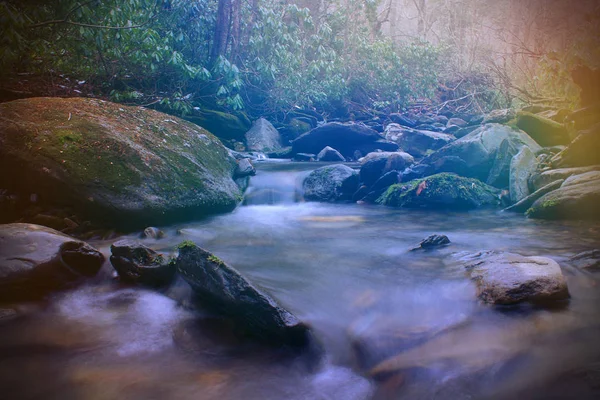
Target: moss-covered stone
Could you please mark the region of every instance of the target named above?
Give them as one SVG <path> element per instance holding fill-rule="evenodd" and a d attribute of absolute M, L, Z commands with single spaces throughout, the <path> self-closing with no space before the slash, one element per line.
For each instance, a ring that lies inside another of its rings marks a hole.
<path fill-rule="evenodd" d="M 516 126 L 525 132 L 535 140 L 539 144 L 543 146 L 551 146 L 568 144 L 571 141 L 567 130 L 564 125 L 545 117 L 527 112 L 521 111 L 517 113 Z"/>
<path fill-rule="evenodd" d="M 484 207 L 499 206 L 498 190 L 476 179 L 466 178 L 450 173 L 441 173 L 421 179 L 413 180 L 409 182 L 392 185 L 376 202 L 380 204 L 396 207 L 417 208 L 450 209 L 464 210 Z"/>
<path fill-rule="evenodd" d="M 245 133 L 250 129 L 251 123 L 245 115 L 235 115 L 219 111 L 211 110 L 203 110 L 199 111 L 194 111 L 194 114 L 184 118 L 204 128 L 219 138 L 228 139 L 234 139 L 243 141 Z"/>
<path fill-rule="evenodd" d="M 240 190 L 231 177 L 236 163 L 216 137 L 198 126 L 171 116 L 139 107 L 128 107 L 100 100 L 80 98 L 32 98 L 0 104 L 0 168 L 13 173 L 0 175 L 0 186 L 27 197 L 33 193 L 38 195 L 40 205 L 51 208 L 69 206 L 83 220 L 87 219 L 96 225 L 133 229 L 203 216 L 212 213 L 231 210 L 237 206 Z"/>

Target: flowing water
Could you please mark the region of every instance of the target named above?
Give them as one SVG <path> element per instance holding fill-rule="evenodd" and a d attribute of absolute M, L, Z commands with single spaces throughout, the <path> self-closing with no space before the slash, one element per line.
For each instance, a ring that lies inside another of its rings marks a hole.
<path fill-rule="evenodd" d="M 546 222 L 495 211 L 457 213 L 391 209 L 372 205 L 307 203 L 300 201 L 299 183 L 315 164 L 260 163 L 244 204 L 233 213 L 183 225 L 163 227 L 168 237 L 160 240 L 143 239 L 146 245 L 167 253 L 180 241 L 190 239 L 219 256 L 312 326 L 326 353 L 318 366 L 263 348 L 240 343 L 225 324 L 202 312 L 186 307 L 187 287 L 179 283 L 164 293 L 119 285 L 112 277 L 109 263 L 95 279 L 74 290 L 57 294 L 43 304 L 23 304 L 14 306 L 20 316 L 0 323 L 0 398 L 13 399 L 318 399 L 336 400 L 413 399 L 597 398 L 600 393 L 600 289 L 597 276 L 571 267 L 566 260 L 575 253 L 599 247 L 600 225 L 589 222 Z M 476 302 L 474 285 L 467 279 L 464 269 L 447 262 L 458 251 L 499 250 L 550 257 L 562 264 L 572 298 L 551 310 L 529 306 L 494 308 Z M 437 251 L 407 252 L 421 240 L 434 232 L 450 236 L 451 245 Z M 372 367 L 396 355 L 396 369 L 373 375 Z M 110 242 L 94 242 L 95 246 L 108 253 Z"/>

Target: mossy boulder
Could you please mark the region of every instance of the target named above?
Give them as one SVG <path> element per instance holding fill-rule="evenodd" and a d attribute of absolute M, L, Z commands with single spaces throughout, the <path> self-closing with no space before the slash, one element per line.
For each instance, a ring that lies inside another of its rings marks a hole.
<path fill-rule="evenodd" d="M 124 229 L 133 229 L 191 219 L 215 213 L 233 210 L 241 197 L 241 191 L 232 178 L 236 163 L 216 137 L 196 125 L 162 113 L 138 107 L 129 107 L 94 99 L 76 98 L 32 98 L 0 104 L 0 169 L 5 172 L 0 176 L 0 186 L 27 198 L 34 192 L 38 197 L 37 205 L 51 209 L 65 207 L 72 209 L 82 220 L 89 220 L 95 225 Z"/>
<path fill-rule="evenodd" d="M 525 132 L 539 144 L 543 146 L 547 146 L 564 145 L 570 143 L 570 138 L 567 130 L 564 125 L 545 117 L 527 112 L 523 111 L 517 112 L 517 119 L 516 126 Z"/>
<path fill-rule="evenodd" d="M 585 173 L 571 176 L 564 181 L 560 188 L 550 192 L 535 201 L 531 207 L 527 212 L 527 215 L 533 218 L 550 219 L 600 219 L 600 175 L 600 171 L 593 171 Z"/>
<path fill-rule="evenodd" d="M 499 206 L 499 190 L 475 179 L 461 177 L 450 173 L 441 173 L 421 179 L 417 179 L 406 183 L 401 183 L 390 186 L 386 192 L 376 201 L 380 204 L 396 207 L 437 209 L 458 210 L 466 210 L 484 207 Z"/>
<path fill-rule="evenodd" d="M 227 140 L 236 140 L 243 141 L 246 133 L 251 128 L 251 123 L 245 115 L 236 115 L 224 112 L 212 110 L 195 110 L 192 115 L 185 117 L 185 119 L 207 130 L 217 137 Z"/>

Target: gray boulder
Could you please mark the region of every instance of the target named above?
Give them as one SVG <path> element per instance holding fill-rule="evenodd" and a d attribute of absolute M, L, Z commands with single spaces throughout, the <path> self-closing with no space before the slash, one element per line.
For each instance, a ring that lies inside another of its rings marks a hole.
<path fill-rule="evenodd" d="M 600 171 L 593 171 L 578 175 L 574 175 L 566 179 L 559 189 L 550 192 L 543 196 L 535 202 L 527 212 L 527 215 L 533 218 L 552 219 L 599 219 L 600 217 L 600 187 Z"/>
<path fill-rule="evenodd" d="M 248 151 L 268 152 L 276 152 L 282 149 L 281 141 L 281 137 L 277 129 L 267 120 L 263 118 L 260 118 L 255 121 L 249 131 L 245 135 Z"/>
<path fill-rule="evenodd" d="M 0 301 L 27 300 L 38 300 L 53 291 L 64 288 L 84 277 L 94 276 L 100 269 L 104 261 L 104 256 L 97 250 L 88 244 L 46 227 L 30 224 L 15 223 L 11 224 L 0 225 Z"/>
<path fill-rule="evenodd" d="M 403 152 L 373 152 L 360 159 L 361 165 L 360 173 L 359 174 L 361 183 L 370 186 L 388 172 L 395 171 L 401 172 L 414 163 L 414 159 L 410 154 Z"/>
<path fill-rule="evenodd" d="M 319 168 L 311 172 L 304 180 L 303 185 L 304 198 L 309 201 L 315 201 L 330 202 L 351 200 L 352 196 L 358 188 L 359 180 L 358 173 L 349 166 L 341 165 L 332 165 Z"/>
<path fill-rule="evenodd" d="M 302 153 L 316 154 L 327 146 L 333 147 L 346 157 L 351 157 L 356 149 L 363 145 L 371 144 L 383 138 L 379 133 L 363 124 L 357 123 L 350 123 L 330 122 L 322 125 L 300 136 L 292 142 L 292 149 L 295 154 Z"/>
<path fill-rule="evenodd" d="M 242 178 L 250 176 L 254 176 L 256 174 L 256 170 L 249 158 L 243 158 L 236 161 L 236 167 L 234 173 L 234 178 Z"/>
<path fill-rule="evenodd" d="M 464 265 L 477 287 L 477 295 L 483 302 L 498 305 L 506 305 L 524 302 L 534 302 L 538 303 L 556 300 L 563 300 L 569 298 L 569 294 L 567 284 L 560 267 L 554 260 L 544 257 L 527 257 L 517 254 L 498 252 L 481 252 L 461 257 L 459 261 Z"/>
<path fill-rule="evenodd" d="M 338 151 L 331 147 L 327 146 L 321 150 L 317 155 L 317 161 L 326 161 L 341 162 L 345 162 L 346 160 Z"/>
<path fill-rule="evenodd" d="M 552 182 L 547 185 L 540 188 L 511 206 L 504 209 L 503 211 L 520 212 L 525 212 L 540 198 L 546 194 L 557 189 L 561 186 L 564 181 L 563 179 L 559 179 L 559 180 Z"/>
<path fill-rule="evenodd" d="M 482 122 L 483 124 L 494 123 L 498 123 L 502 124 L 507 122 L 515 118 L 516 114 L 514 110 L 510 109 L 502 109 L 498 110 L 494 110 L 487 114 L 484 118 Z"/>
<path fill-rule="evenodd" d="M 175 268 L 174 264 L 170 263 L 160 254 L 136 241 L 128 240 L 121 240 L 111 245 L 111 254 L 110 261 L 114 268 L 117 272 L 121 281 L 128 283 L 138 284 L 153 287 L 165 286 L 171 282 L 175 273 Z"/>
<path fill-rule="evenodd" d="M 285 345 L 302 349 L 312 343 L 312 335 L 310 329 L 296 318 L 293 314 L 279 306 L 276 301 L 253 285 L 236 270 L 209 252 L 190 242 L 184 242 L 179 247 L 179 254 L 175 262 L 177 271 L 193 290 L 197 300 L 204 307 L 230 318 L 237 324 L 239 329 L 258 340 L 277 346 Z"/>
<path fill-rule="evenodd" d="M 512 159 L 510 165 L 510 170 L 509 189 L 511 201 L 514 203 L 519 202 L 530 194 L 528 183 L 529 178 L 536 170 L 538 163 L 534 153 L 526 146 L 523 146 L 517 154 Z"/>
<path fill-rule="evenodd" d="M 547 170 L 539 173 L 535 173 L 530 177 L 529 182 L 530 187 L 535 191 L 549 184 L 558 180 L 564 180 L 573 175 L 577 175 L 593 171 L 600 171 L 600 165 L 593 165 L 595 166 L 572 168 L 564 168 Z"/>
<path fill-rule="evenodd" d="M 454 136 L 442 133 L 425 130 L 414 129 L 403 127 L 397 124 L 389 124 L 384 131 L 385 138 L 390 141 L 397 143 L 402 150 L 416 157 L 422 157 L 433 151 L 437 150 L 456 139 Z"/>

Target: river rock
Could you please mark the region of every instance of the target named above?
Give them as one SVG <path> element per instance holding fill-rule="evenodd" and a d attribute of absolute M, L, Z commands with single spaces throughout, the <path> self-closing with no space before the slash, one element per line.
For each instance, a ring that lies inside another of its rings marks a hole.
<path fill-rule="evenodd" d="M 275 300 L 254 286 L 236 270 L 209 252 L 189 242 L 184 242 L 179 247 L 179 254 L 175 263 L 178 272 L 191 287 L 201 305 L 220 314 L 227 316 L 239 324 L 239 329 L 259 340 L 275 345 L 286 345 L 294 347 L 305 347 L 310 344 L 312 335 L 309 328 L 297 319 L 293 314 L 279 306 Z"/>
<path fill-rule="evenodd" d="M 361 167 L 359 175 L 361 182 L 368 186 L 372 185 L 385 174 L 391 171 L 396 171 L 401 172 L 407 167 L 414 163 L 414 159 L 410 154 L 403 152 L 372 152 L 359 160 L 361 163 Z"/>
<path fill-rule="evenodd" d="M 568 168 L 552 169 L 537 173 L 535 173 L 530 177 L 529 182 L 529 186 L 535 191 L 549 184 L 558 180 L 564 180 L 573 175 L 577 175 L 593 171 L 600 171 L 600 165 L 593 165 L 595 166 L 572 168 Z"/>
<path fill-rule="evenodd" d="M 245 135 L 248 151 L 268 152 L 276 152 L 282 149 L 281 138 L 278 131 L 269 121 L 264 118 L 260 118 L 255 121 L 249 131 Z"/>
<path fill-rule="evenodd" d="M 567 145 L 570 141 L 570 137 L 564 125 L 547 118 L 527 112 L 521 111 L 517 115 L 517 121 L 516 126 L 525 132 L 539 144 L 542 146 L 546 147 L 558 145 Z"/>
<path fill-rule="evenodd" d="M 163 231 L 158 228 L 154 227 L 148 227 L 146 228 L 145 228 L 142 234 L 143 239 L 144 238 L 155 239 L 155 240 L 164 238 L 166 236 L 165 235 L 164 231 Z"/>
<path fill-rule="evenodd" d="M 453 117 L 448 120 L 446 124 L 447 127 L 454 126 L 460 127 L 464 127 L 468 125 L 468 123 L 464 120 L 460 118 Z"/>
<path fill-rule="evenodd" d="M 448 173 L 442 173 L 391 186 L 377 201 L 380 204 L 396 207 L 459 210 L 465 210 L 483 207 L 499 206 L 499 190 L 475 179 L 461 177 L 457 175 Z"/>
<path fill-rule="evenodd" d="M 153 287 L 165 286 L 171 282 L 175 273 L 175 265 L 167 261 L 162 254 L 160 254 L 136 241 L 130 240 L 120 240 L 111 245 L 111 254 L 110 261 L 114 268 L 117 272 L 121 281 L 128 283 L 138 284 Z"/>
<path fill-rule="evenodd" d="M 233 114 L 220 111 L 210 110 L 193 110 L 191 114 L 185 117 L 185 119 L 205 129 L 215 136 L 225 140 L 234 140 L 243 141 L 246 133 L 250 129 L 251 125 L 250 120 L 243 114 Z"/>
<path fill-rule="evenodd" d="M 395 142 L 404 151 L 416 157 L 422 157 L 429 153 L 441 148 L 456 138 L 454 136 L 442 133 L 425 130 L 412 129 L 403 127 L 397 124 L 389 124 L 385 129 L 384 134 L 387 140 Z"/>
<path fill-rule="evenodd" d="M 524 302 L 534 302 L 538 303 L 555 300 L 563 300 L 569 298 L 569 294 L 566 281 L 558 263 L 547 257 L 526 257 L 518 254 L 490 251 L 469 254 L 460 257 L 459 262 L 464 265 L 477 287 L 477 295 L 483 302 L 499 305 L 506 305 Z"/>
<path fill-rule="evenodd" d="M 34 192 L 51 208 L 70 207 L 76 212 L 80 220 L 103 226 L 128 230 L 140 229 L 150 225 L 161 225 L 232 210 L 236 207 L 242 192 L 232 178 L 236 162 L 219 140 L 207 131 L 193 124 L 172 116 L 141 107 L 130 107 L 95 99 L 81 98 L 31 98 L 0 104 L 0 169 L 12 173 L 0 175 L 0 186 L 27 195 Z"/>
<path fill-rule="evenodd" d="M 593 250 L 585 251 L 577 254 L 569 259 L 570 263 L 576 267 L 580 269 L 591 271 L 600 271 L 600 249 L 595 249 Z"/>
<path fill-rule="evenodd" d="M 351 200 L 352 196 L 358 188 L 359 180 L 358 173 L 350 167 L 339 164 L 337 165 L 332 165 L 319 168 L 309 174 L 306 178 L 303 183 L 304 198 L 309 201 L 315 201 L 330 202 Z"/>
<path fill-rule="evenodd" d="M 423 240 L 415 247 L 409 251 L 424 250 L 428 250 L 438 248 L 450 244 L 450 239 L 445 235 L 441 235 L 435 234 L 429 236 Z"/>
<path fill-rule="evenodd" d="M 236 167 L 234 173 L 234 178 L 242 178 L 256 175 L 256 170 L 249 158 L 243 158 L 236 161 Z"/>
<path fill-rule="evenodd" d="M 389 118 L 392 122 L 406 127 L 413 128 L 415 127 L 417 123 L 415 119 L 409 117 L 399 113 L 393 113 L 389 115 Z"/>
<path fill-rule="evenodd" d="M 23 300 L 38 300 L 53 291 L 67 287 L 81 278 L 94 276 L 101 267 L 104 261 L 104 256 L 97 250 L 88 244 L 46 227 L 30 224 L 15 223 L 11 224 L 0 225 L 0 301 Z"/>
<path fill-rule="evenodd" d="M 479 128 L 462 138 L 450 143 L 421 161 L 421 163 L 435 166 L 437 161 L 445 157 L 458 157 L 465 163 L 468 168 L 464 176 L 475 178 L 485 182 L 489 179 L 498 187 L 502 188 L 508 186 L 508 173 L 505 181 L 499 177 L 505 176 L 500 172 L 508 168 L 503 165 L 498 165 L 497 154 L 501 149 L 503 141 L 507 140 L 506 148 L 510 150 L 508 155 L 526 145 L 535 153 L 541 149 L 539 145 L 523 132 L 503 125 L 495 124 L 488 124 Z M 502 158 L 505 165 L 510 165 L 511 158 L 506 157 Z M 440 172 L 435 169 L 427 172 L 432 173 Z"/>
<path fill-rule="evenodd" d="M 484 118 L 482 122 L 484 124 L 493 123 L 497 123 L 502 124 L 507 122 L 515 118 L 516 114 L 514 110 L 510 109 L 501 109 L 497 110 L 494 110 L 487 114 Z"/>
<path fill-rule="evenodd" d="M 326 161 L 341 162 L 345 162 L 346 160 L 338 151 L 329 146 L 327 146 L 321 150 L 318 154 L 317 157 L 317 161 Z"/>
<path fill-rule="evenodd" d="M 395 142 L 382 139 L 380 139 L 374 142 L 364 144 L 357 147 L 357 151 L 358 151 L 362 154 L 367 154 L 373 152 L 395 152 L 399 150 L 399 146 Z"/>
<path fill-rule="evenodd" d="M 356 149 L 363 145 L 373 143 L 382 138 L 379 133 L 363 124 L 357 123 L 350 123 L 330 122 L 322 125 L 300 136 L 292 142 L 292 148 L 294 153 L 309 153 L 316 154 L 327 146 L 333 147 L 346 157 L 351 157 Z"/>
<path fill-rule="evenodd" d="M 600 164 L 600 124 L 596 124 L 593 128 L 581 132 L 565 149 L 554 156 L 551 161 L 553 166 L 558 168 L 567 167 L 581 167 Z"/>
<path fill-rule="evenodd" d="M 521 212 L 525 212 L 540 198 L 546 194 L 552 191 L 557 189 L 561 186 L 564 181 L 563 179 L 559 179 L 544 186 L 509 207 L 505 208 L 503 211 Z"/>
<path fill-rule="evenodd" d="M 538 163 L 537 159 L 531 150 L 527 146 L 523 146 L 519 152 L 512 158 L 510 165 L 510 171 L 509 188 L 511 201 L 514 203 L 519 202 L 530 194 L 528 182 L 529 178 L 536 170 Z"/>
<path fill-rule="evenodd" d="M 527 215 L 533 218 L 552 219 L 596 219 L 600 218 L 600 188 L 600 171 L 593 171 L 582 174 L 573 175 L 566 179 L 559 189 L 550 192 L 538 199 L 527 212 Z"/>

